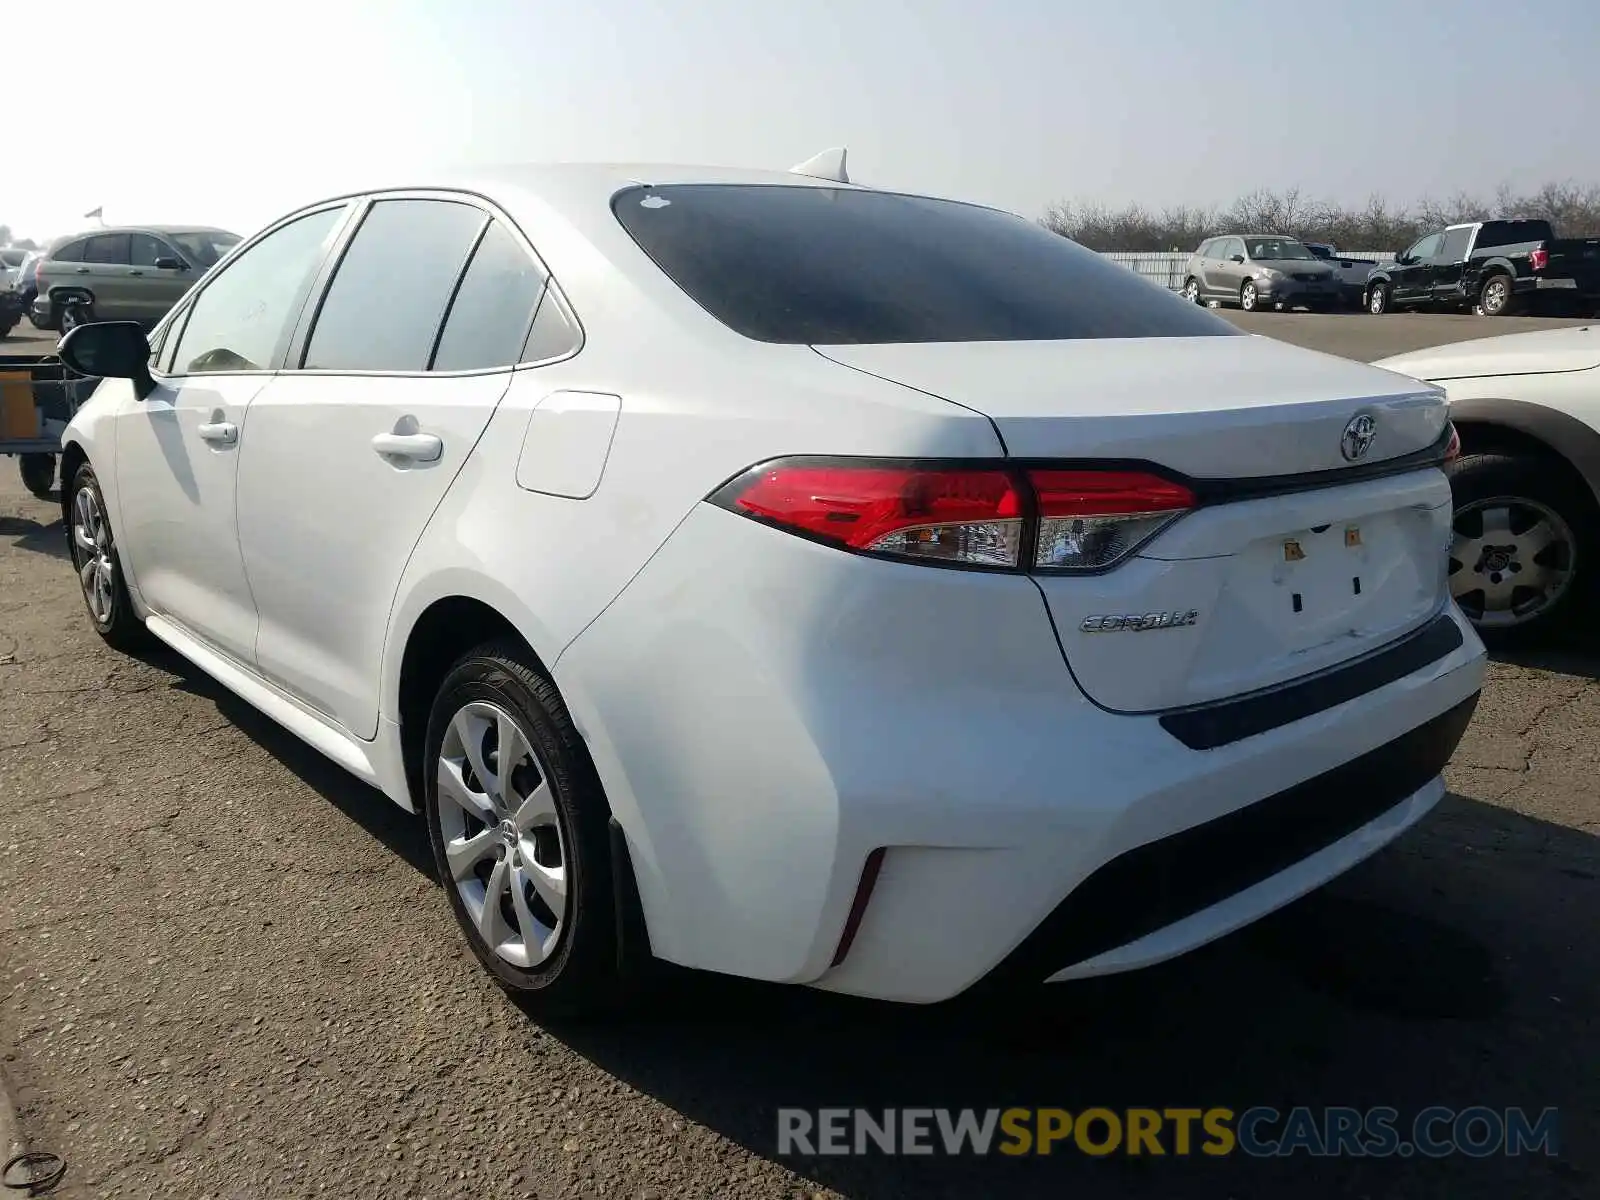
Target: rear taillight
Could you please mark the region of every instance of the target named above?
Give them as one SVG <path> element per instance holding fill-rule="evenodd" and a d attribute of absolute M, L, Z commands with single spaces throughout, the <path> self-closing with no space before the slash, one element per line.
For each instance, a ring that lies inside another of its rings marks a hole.
<path fill-rule="evenodd" d="M 1039 526 L 1034 565 L 1042 569 L 1100 569 L 1121 560 L 1196 503 L 1189 488 L 1147 473 L 1115 470 L 1046 470 L 1028 472 L 1038 506 Z"/>
<path fill-rule="evenodd" d="M 36 264 L 34 268 L 34 281 L 36 287 L 42 287 L 42 272 L 45 264 L 45 260 L 41 258 Z"/>
<path fill-rule="evenodd" d="M 1462 443 L 1458 432 L 1452 423 L 1450 427 L 1450 434 L 1444 454 L 1444 462 L 1453 461 L 1460 457 L 1462 450 Z"/>
<path fill-rule="evenodd" d="M 708 499 L 721 507 L 807 537 L 863 553 L 919 562 L 972 567 L 1080 572 L 1105 570 L 1128 556 L 1196 503 L 1188 488 L 1148 472 L 1114 469 L 944 465 L 926 462 L 789 459 L 762 464 L 727 484 Z"/>
<path fill-rule="evenodd" d="M 1547 249 L 1541 247 L 1531 251 L 1529 255 L 1530 268 L 1535 271 L 1542 271 L 1548 266 L 1549 258 L 1549 253 Z"/>

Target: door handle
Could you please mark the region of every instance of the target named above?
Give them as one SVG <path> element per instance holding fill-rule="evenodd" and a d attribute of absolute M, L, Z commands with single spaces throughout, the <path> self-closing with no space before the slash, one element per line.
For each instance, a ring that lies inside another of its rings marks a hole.
<path fill-rule="evenodd" d="M 128 276 L 143 276 L 145 272 L 141 269 L 133 269 L 128 272 Z"/>
<path fill-rule="evenodd" d="M 80 266 L 75 269 L 75 273 L 80 274 L 91 274 L 91 269 L 84 266 Z"/>
<path fill-rule="evenodd" d="M 197 428 L 197 432 L 200 438 L 208 443 L 230 445 L 237 441 L 238 431 L 236 424 L 224 421 L 201 423 Z"/>
<path fill-rule="evenodd" d="M 417 462 L 435 462 L 442 456 L 443 441 L 435 435 L 423 433 L 382 433 L 373 437 L 371 443 L 373 450 L 381 456 Z"/>

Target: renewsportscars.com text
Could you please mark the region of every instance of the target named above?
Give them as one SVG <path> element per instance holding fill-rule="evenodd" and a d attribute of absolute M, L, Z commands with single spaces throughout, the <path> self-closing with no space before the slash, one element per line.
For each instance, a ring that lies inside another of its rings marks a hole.
<path fill-rule="evenodd" d="M 1286 1111 L 1260 1105 L 1239 1111 L 1229 1108 L 1108 1108 L 906 1109 L 786 1108 L 778 1109 L 778 1153 L 785 1156 L 878 1155 L 1049 1155 L 1053 1153 L 1142 1156 L 1361 1157 L 1409 1157 L 1557 1155 L 1559 1115 L 1552 1107 L 1533 1113 L 1520 1108 L 1431 1106 L 1406 1117 L 1396 1108 L 1298 1107 Z"/>

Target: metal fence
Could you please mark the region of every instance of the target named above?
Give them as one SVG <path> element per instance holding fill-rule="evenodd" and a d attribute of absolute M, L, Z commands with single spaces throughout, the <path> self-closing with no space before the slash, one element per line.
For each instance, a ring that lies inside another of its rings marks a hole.
<path fill-rule="evenodd" d="M 1182 288 L 1186 265 L 1192 252 L 1102 252 L 1102 256 L 1125 266 L 1142 277 L 1175 291 Z M 1357 251 L 1344 251 L 1349 257 L 1380 262 L 1393 261 L 1394 252 Z"/>

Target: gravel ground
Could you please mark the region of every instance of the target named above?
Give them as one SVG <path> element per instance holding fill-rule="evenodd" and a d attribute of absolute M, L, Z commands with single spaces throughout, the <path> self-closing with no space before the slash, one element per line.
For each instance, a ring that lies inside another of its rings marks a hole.
<path fill-rule="evenodd" d="M 706 977 L 676 978 L 646 1015 L 618 1026 L 540 1027 L 488 983 L 458 940 L 415 822 L 165 652 L 134 660 L 106 652 L 86 625 L 55 507 L 23 493 L 10 460 L 0 460 L 0 1064 L 31 1142 L 70 1161 L 59 1197 L 242 1200 L 334 1194 L 357 1197 L 1122 1195 L 1132 1197 L 1591 1197 L 1600 1192 L 1600 943 L 1594 936 L 1600 904 L 1600 650 L 1577 647 L 1534 662 L 1496 664 L 1474 724 L 1446 776 L 1454 794 L 1419 828 L 1344 879 L 1246 933 L 1150 972 L 1019 996 L 1003 1006 L 905 1010 Z M 1391 1105 L 1409 1113 L 1433 1103 L 1562 1109 L 1562 1157 L 1419 1160 L 1089 1159 L 1075 1153 L 1025 1160 L 779 1159 L 774 1109 L 795 1106 Z M 1436 318 L 1255 316 L 1242 323 L 1366 358 L 1394 351 L 1360 339 L 1420 337 Z"/>

